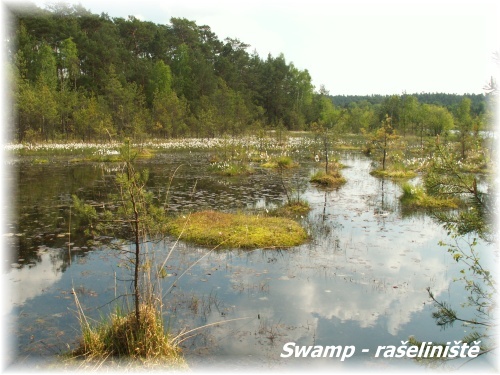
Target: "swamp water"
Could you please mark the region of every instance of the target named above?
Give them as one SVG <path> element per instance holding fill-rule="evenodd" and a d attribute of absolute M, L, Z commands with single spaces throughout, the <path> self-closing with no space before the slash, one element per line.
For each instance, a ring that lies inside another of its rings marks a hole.
<path fill-rule="evenodd" d="M 401 189 L 396 183 L 370 176 L 371 161 L 357 152 L 343 152 L 336 155 L 347 168 L 341 170 L 348 182 L 339 189 L 326 191 L 309 184 L 308 177 L 319 167 L 309 160 L 288 175 L 288 185 L 299 190 L 301 198 L 309 202 L 313 210 L 300 220 L 311 236 L 309 243 L 286 250 L 225 250 L 215 251 L 168 239 L 154 246 L 155 257 L 161 261 L 175 247 L 166 267 L 164 286 L 165 319 L 172 333 L 208 325 L 182 344 L 187 361 L 193 370 L 221 369 L 348 369 L 391 370 L 405 368 L 426 369 L 409 359 L 373 358 L 379 344 L 401 346 L 412 335 L 422 341 L 443 342 L 459 340 L 471 330 L 459 324 L 444 330 L 437 327 L 431 316 L 433 309 L 426 290 L 429 286 L 436 297 L 457 307 L 467 299 L 462 283 L 453 281 L 459 274 L 460 267 L 438 242 L 447 241 L 446 232 L 428 215 L 421 213 L 404 213 L 399 204 Z M 78 238 L 67 236 L 71 193 L 95 202 L 104 201 L 118 166 L 111 163 L 69 163 L 63 159 L 46 164 L 34 164 L 21 158 L 14 162 L 13 170 L 19 170 L 18 186 L 10 193 L 18 206 L 6 237 L 14 251 L 4 255 L 3 275 L 8 295 L 6 324 L 13 341 L 9 356 L 17 367 L 32 367 L 49 363 L 59 354 L 74 346 L 80 333 L 72 287 L 89 317 L 99 320 L 117 305 L 125 306 L 123 299 L 114 300 L 116 296 L 130 291 L 130 275 L 115 250 L 89 247 Z M 150 186 L 159 196 L 165 196 L 170 178 L 179 165 L 169 192 L 169 210 L 187 212 L 211 208 L 226 211 L 254 211 L 272 209 L 285 201 L 285 195 L 276 171 L 257 168 L 255 174 L 239 178 L 218 176 L 208 170 L 209 152 L 166 152 L 138 164 L 150 170 Z M 353 356 L 342 361 L 338 358 L 280 358 L 285 343 L 304 345 L 352 345 L 357 349 Z M 466 365 L 468 369 L 490 367 L 488 359 L 479 358 Z"/>

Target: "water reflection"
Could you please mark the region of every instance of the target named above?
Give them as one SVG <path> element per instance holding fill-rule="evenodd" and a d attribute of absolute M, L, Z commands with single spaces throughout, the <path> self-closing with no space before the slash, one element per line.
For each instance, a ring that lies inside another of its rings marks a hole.
<path fill-rule="evenodd" d="M 42 248 L 38 255 L 37 263 L 29 263 L 25 266 L 21 267 L 16 264 L 7 273 L 2 275 L 6 280 L 3 285 L 5 285 L 8 297 L 7 304 L 9 311 L 16 306 L 22 306 L 26 301 L 42 294 L 61 279 L 64 269 L 63 260 L 60 249 L 55 251 L 47 248 Z"/>

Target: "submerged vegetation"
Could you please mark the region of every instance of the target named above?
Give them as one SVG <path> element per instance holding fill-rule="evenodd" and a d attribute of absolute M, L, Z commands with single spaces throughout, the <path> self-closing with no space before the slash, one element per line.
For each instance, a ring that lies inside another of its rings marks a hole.
<path fill-rule="evenodd" d="M 259 248 L 286 248 L 299 245 L 305 242 L 308 236 L 305 230 L 296 222 L 286 218 L 241 214 L 235 214 L 212 211 L 203 211 L 179 217 L 169 224 L 171 234 L 177 236 L 183 240 L 209 247 L 238 248 L 252 249 Z"/>

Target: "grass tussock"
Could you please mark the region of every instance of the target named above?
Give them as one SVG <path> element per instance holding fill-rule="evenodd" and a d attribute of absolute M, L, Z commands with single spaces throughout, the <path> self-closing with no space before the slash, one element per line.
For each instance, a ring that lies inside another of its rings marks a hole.
<path fill-rule="evenodd" d="M 298 201 L 292 201 L 271 211 L 270 214 L 274 216 L 293 218 L 299 218 L 307 214 L 311 209 L 310 205 L 305 201 L 300 200 Z"/>
<path fill-rule="evenodd" d="M 298 166 L 298 163 L 294 162 L 292 158 L 288 156 L 281 156 L 277 158 L 269 160 L 261 165 L 263 168 L 267 168 L 276 169 L 276 168 L 287 169 L 294 168 Z"/>
<path fill-rule="evenodd" d="M 413 178 L 417 176 L 415 172 L 411 170 L 397 169 L 386 169 L 384 170 L 378 169 L 370 172 L 371 175 L 377 177 L 383 177 L 399 179 Z"/>
<path fill-rule="evenodd" d="M 210 247 L 218 246 L 226 248 L 244 248 L 248 249 L 261 248 L 285 248 L 299 245 L 306 241 L 308 237 L 306 231 L 296 222 L 288 218 L 272 217 L 264 217 L 256 215 L 234 214 L 211 211 L 201 211 L 185 217 L 179 217 L 170 223 L 170 231 L 173 235 L 178 236 L 183 240 Z"/>
<path fill-rule="evenodd" d="M 310 178 L 310 182 L 326 187 L 338 187 L 346 183 L 346 180 L 337 169 L 333 169 L 326 173 L 325 171 L 321 170 L 317 172 Z"/>
<path fill-rule="evenodd" d="M 212 169 L 218 174 L 223 176 L 230 177 L 250 175 L 256 172 L 251 166 L 247 164 L 233 163 L 218 163 L 213 165 Z"/>
<path fill-rule="evenodd" d="M 453 209 L 458 208 L 458 204 L 456 200 L 447 198 L 439 198 L 428 195 L 425 191 L 422 186 L 414 186 L 409 183 L 402 184 L 403 194 L 400 198 L 401 203 L 407 208 L 426 209 Z"/>
<path fill-rule="evenodd" d="M 134 312 L 125 315 L 118 312 L 110 315 L 109 322 L 96 323 L 94 326 L 90 324 L 80 308 L 80 320 L 82 335 L 79 345 L 70 355 L 73 359 L 83 359 L 87 364 L 92 363 L 122 363 L 147 365 L 147 367 L 160 366 L 175 369 L 187 369 L 187 365 L 178 346 L 164 331 L 164 326 L 160 313 L 151 305 L 143 304 L 140 309 L 140 318 L 138 323 Z"/>

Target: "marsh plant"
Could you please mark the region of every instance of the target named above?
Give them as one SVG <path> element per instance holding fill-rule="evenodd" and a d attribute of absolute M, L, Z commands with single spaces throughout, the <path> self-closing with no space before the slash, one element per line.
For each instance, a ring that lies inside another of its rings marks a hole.
<path fill-rule="evenodd" d="M 132 292 L 123 296 L 125 298 L 131 296 L 133 308 L 129 311 L 118 311 L 110 316 L 110 321 L 95 326 L 90 324 L 84 314 L 77 299 L 79 315 L 83 337 L 79 348 L 73 354 L 96 358 L 118 357 L 155 359 L 172 356 L 177 359 L 179 352 L 174 342 L 165 333 L 162 317 L 162 295 L 159 281 L 161 277 L 159 273 L 162 267 L 151 267 L 156 262 L 154 255 L 149 252 L 148 245 L 153 244 L 166 232 L 167 217 L 164 207 L 156 202 L 153 194 L 146 189 L 148 170 L 137 171 L 133 163 L 136 155 L 127 141 L 120 151 L 123 162 L 121 172 L 116 175 L 116 193 L 109 196 L 111 202 L 118 207 L 115 211 L 105 207 L 102 212 L 98 213 L 96 207 L 82 202 L 75 195 L 74 200 L 74 211 L 85 218 L 88 227 L 92 229 L 92 234 L 112 232 L 120 240 L 109 244 L 125 255 L 132 274 Z M 128 229 L 123 233 L 124 226 Z"/>
<path fill-rule="evenodd" d="M 285 174 L 288 174 L 290 170 L 296 168 L 298 165 L 289 155 L 282 155 L 273 161 L 272 167 L 275 168 L 279 176 L 281 185 L 286 196 L 286 203 L 271 212 L 272 215 L 294 218 L 301 217 L 311 210 L 309 203 L 301 198 L 301 193 L 306 189 L 303 183 L 296 173 L 289 179 L 285 178 Z"/>
<path fill-rule="evenodd" d="M 408 208 L 427 209 L 454 209 L 458 208 L 460 202 L 456 198 L 448 197 L 436 197 L 428 194 L 423 186 L 419 185 L 415 185 L 405 181 L 402 185 L 403 193 L 400 200 L 404 207 Z"/>

